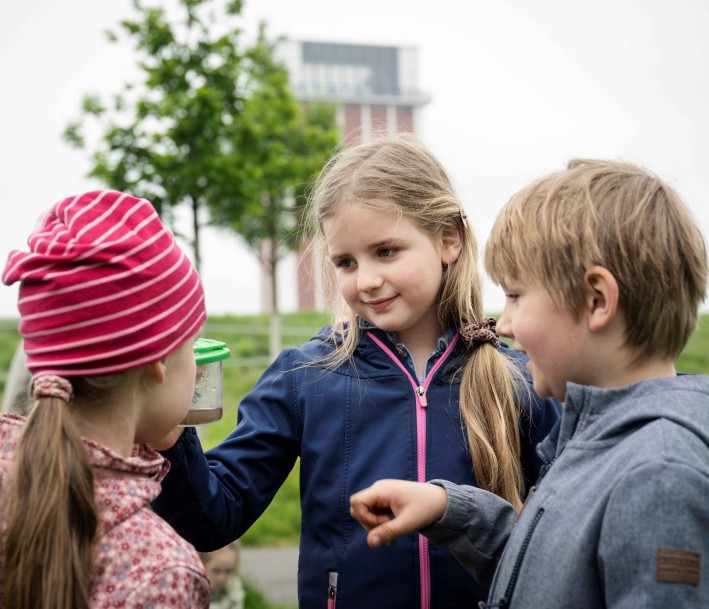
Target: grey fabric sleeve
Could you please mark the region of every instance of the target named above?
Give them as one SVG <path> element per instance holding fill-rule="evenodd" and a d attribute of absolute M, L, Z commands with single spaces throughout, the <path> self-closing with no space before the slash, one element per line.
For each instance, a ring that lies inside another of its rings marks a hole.
<path fill-rule="evenodd" d="M 419 531 L 434 543 L 450 550 L 456 558 L 475 578 L 480 584 L 486 586 L 490 585 L 497 565 L 515 521 L 516 516 L 513 506 L 493 493 L 471 486 L 457 485 L 444 480 L 433 480 L 429 482 L 443 487 L 447 491 L 448 501 L 446 511 L 439 521 Z"/>

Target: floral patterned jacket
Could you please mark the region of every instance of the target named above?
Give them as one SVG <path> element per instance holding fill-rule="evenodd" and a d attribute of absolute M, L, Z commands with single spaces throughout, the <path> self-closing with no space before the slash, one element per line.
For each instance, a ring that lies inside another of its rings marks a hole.
<path fill-rule="evenodd" d="M 169 469 L 169 463 L 157 453 L 146 446 L 135 446 L 132 457 L 126 458 L 91 440 L 83 439 L 94 469 L 96 501 L 99 509 L 99 523 L 90 605 L 92 609 L 123 608 L 183 609 L 208 608 L 210 593 L 209 583 L 198 555 L 192 546 L 184 540 L 163 520 L 150 510 L 149 503 L 160 494 L 162 480 Z M 0 477 L 10 471 L 17 441 L 25 418 L 15 415 L 0 415 Z M 3 590 L 0 586 L 0 608 L 4 606 Z M 0 554 L 0 584 L 4 566 Z"/>

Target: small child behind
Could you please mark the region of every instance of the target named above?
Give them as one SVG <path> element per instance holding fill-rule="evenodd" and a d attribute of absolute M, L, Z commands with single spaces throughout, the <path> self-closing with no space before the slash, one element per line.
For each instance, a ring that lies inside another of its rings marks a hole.
<path fill-rule="evenodd" d="M 448 547 L 481 583 L 491 583 L 488 607 L 578 609 L 709 607 L 709 377 L 675 374 L 675 363 L 696 325 L 707 282 L 707 259 L 704 241 L 688 209 L 672 189 L 651 173 L 629 164 L 605 161 L 572 161 L 567 169 L 541 179 L 516 194 L 498 216 L 487 244 L 485 262 L 491 278 L 502 286 L 508 298 L 497 329 L 530 357 L 528 365 L 537 392 L 566 402 L 560 425 L 537 449 L 546 464 L 518 519 L 511 505 L 486 490 L 439 481 L 427 485 L 386 479 L 351 497 L 352 513 L 369 530 L 368 541 L 374 547 L 418 528 L 435 543 Z"/>
<path fill-rule="evenodd" d="M 199 554 L 210 582 L 211 592 L 210 609 L 245 609 L 245 592 L 239 572 L 239 565 L 241 550 L 239 541 L 235 541 L 213 552 L 200 552 Z"/>

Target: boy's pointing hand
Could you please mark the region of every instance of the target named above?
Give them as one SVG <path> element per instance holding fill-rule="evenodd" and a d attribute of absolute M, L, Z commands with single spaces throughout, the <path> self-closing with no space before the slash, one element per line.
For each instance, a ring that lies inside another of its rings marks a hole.
<path fill-rule="evenodd" d="M 385 544 L 390 545 L 400 536 L 414 532 L 433 523 L 442 517 L 447 505 L 447 492 L 441 487 L 436 485 L 402 480 L 385 479 L 378 481 L 371 486 L 351 496 L 350 500 L 352 517 L 359 521 L 368 532 L 367 541 L 370 547 L 375 548 Z"/>

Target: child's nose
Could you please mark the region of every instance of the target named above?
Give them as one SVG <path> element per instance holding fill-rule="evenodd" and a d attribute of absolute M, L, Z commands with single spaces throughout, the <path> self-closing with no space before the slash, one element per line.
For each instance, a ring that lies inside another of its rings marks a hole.
<path fill-rule="evenodd" d="M 499 318 L 496 325 L 496 328 L 498 335 L 514 339 L 514 335 L 512 329 L 511 323 L 508 315 L 503 311 L 502 315 Z"/>
<path fill-rule="evenodd" d="M 381 275 L 376 268 L 372 266 L 360 265 L 358 270 L 357 283 L 358 290 L 361 292 L 369 292 L 380 287 L 383 282 Z"/>

